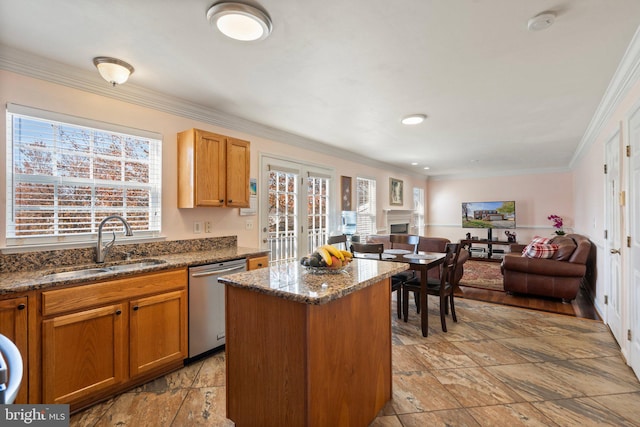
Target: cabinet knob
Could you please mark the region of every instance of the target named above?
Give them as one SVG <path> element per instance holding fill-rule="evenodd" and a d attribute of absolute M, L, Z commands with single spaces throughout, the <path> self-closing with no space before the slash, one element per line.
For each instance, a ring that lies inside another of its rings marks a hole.
<path fill-rule="evenodd" d="M 116 310 L 115 314 L 118 315 L 119 315 L 123 312 L 119 309 L 117 310 Z"/>
<path fill-rule="evenodd" d="M 22 310 L 26 308 L 26 305 L 23 303 L 22 303 L 18 305 L 17 308 L 18 310 Z"/>
<path fill-rule="evenodd" d="M 136 311 L 139 309 L 139 305 L 138 307 L 137 305 L 133 307 L 133 310 Z"/>
<path fill-rule="evenodd" d="M 219 200 L 220 203 L 224 203 L 224 200 L 222 199 Z"/>
<path fill-rule="evenodd" d="M 229 198 L 228 203 L 232 203 L 234 201 L 230 199 Z"/>

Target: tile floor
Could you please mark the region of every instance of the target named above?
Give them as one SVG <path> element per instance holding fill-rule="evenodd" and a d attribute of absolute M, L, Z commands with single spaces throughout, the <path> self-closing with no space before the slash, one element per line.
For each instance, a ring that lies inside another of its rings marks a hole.
<path fill-rule="evenodd" d="M 458 324 L 447 318 L 448 333 L 441 332 L 435 297 L 430 299 L 430 329 L 428 338 L 421 337 L 418 316 L 412 311 L 408 324 L 393 317 L 393 398 L 371 425 L 388 427 L 449 426 L 640 426 L 640 382 L 623 360 L 617 344 L 605 325 L 597 321 L 463 299 L 456 299 Z M 72 416 L 71 426 L 234 426 L 225 416 L 224 353 L 219 353 Z"/>

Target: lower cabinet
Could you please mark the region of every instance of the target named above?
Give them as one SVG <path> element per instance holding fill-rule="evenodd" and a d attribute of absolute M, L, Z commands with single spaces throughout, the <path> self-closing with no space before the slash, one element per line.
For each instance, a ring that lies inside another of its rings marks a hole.
<path fill-rule="evenodd" d="M 261 256 L 257 257 L 253 257 L 247 258 L 247 270 L 249 271 L 261 268 L 268 267 L 269 263 L 269 257 L 267 256 Z"/>
<path fill-rule="evenodd" d="M 42 292 L 42 379 L 43 403 L 69 403 L 73 411 L 120 391 L 142 383 L 181 366 L 187 355 L 187 269 L 181 269 L 164 272 L 144 274 L 110 281 Z"/>
<path fill-rule="evenodd" d="M 23 375 L 22 382 L 14 403 L 19 404 L 27 403 L 28 387 L 28 355 L 27 351 L 28 347 L 28 296 L 19 297 L 0 300 L 0 334 L 4 335 L 16 345 L 21 354 L 23 362 Z"/>

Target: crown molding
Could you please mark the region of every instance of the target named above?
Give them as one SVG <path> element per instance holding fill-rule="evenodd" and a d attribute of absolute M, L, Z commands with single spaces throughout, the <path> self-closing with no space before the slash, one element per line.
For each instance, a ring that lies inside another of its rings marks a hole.
<path fill-rule="evenodd" d="M 570 169 L 574 167 L 579 159 L 585 154 L 587 150 L 597 139 L 604 127 L 629 91 L 640 79 L 640 26 L 639 26 L 615 72 L 596 111 L 583 136 L 569 164 Z"/>
<path fill-rule="evenodd" d="M 4 45 L 0 44 L 0 69 L 91 93 L 185 118 L 257 136 L 334 157 L 340 158 L 364 165 L 398 173 L 409 175 L 419 179 L 428 180 L 426 174 L 412 172 L 398 166 L 378 161 L 347 150 L 245 119 L 209 107 L 145 88 L 130 82 L 117 86 L 116 90 L 105 82 L 96 72 L 81 69 Z"/>
<path fill-rule="evenodd" d="M 559 168 L 548 168 L 526 169 L 511 170 L 491 171 L 472 173 L 451 174 L 443 175 L 437 175 L 429 176 L 429 181 L 439 181 L 463 179 L 472 179 L 498 177 L 509 177 L 525 175 L 552 174 L 550 173 L 567 173 L 571 172 L 571 167 L 561 167 Z"/>

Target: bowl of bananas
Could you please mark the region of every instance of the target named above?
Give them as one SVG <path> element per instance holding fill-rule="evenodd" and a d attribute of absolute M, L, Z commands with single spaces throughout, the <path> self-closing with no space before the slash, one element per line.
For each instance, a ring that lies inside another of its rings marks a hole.
<path fill-rule="evenodd" d="M 336 274 L 344 272 L 351 261 L 353 257 L 351 252 L 339 249 L 331 245 L 324 245 L 319 247 L 311 254 L 302 258 L 300 262 L 310 273 L 317 274 Z"/>

